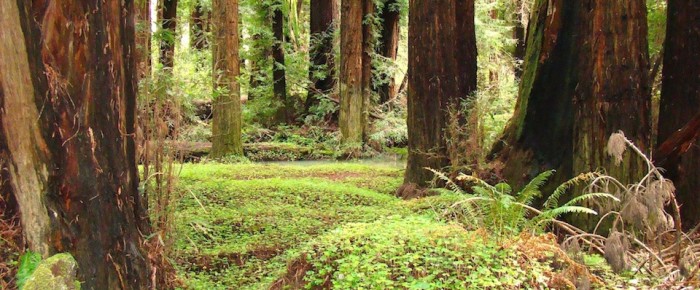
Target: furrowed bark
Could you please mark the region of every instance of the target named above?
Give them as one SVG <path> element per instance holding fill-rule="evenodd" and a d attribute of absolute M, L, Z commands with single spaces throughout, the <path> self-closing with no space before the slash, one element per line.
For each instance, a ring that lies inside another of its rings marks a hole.
<path fill-rule="evenodd" d="M 7 143 L 0 155 L 9 156 L 8 162 L 10 183 L 19 205 L 24 233 L 31 249 L 45 256 L 60 252 L 70 252 L 79 264 L 79 278 L 84 289 L 149 289 L 151 269 L 144 250 L 142 236 L 151 233 L 138 188 L 134 141 L 135 125 L 136 76 L 134 10 L 132 1 L 119 2 L 57 1 L 39 5 L 24 1 L 3 1 L 0 5 L 2 30 L 0 36 L 4 40 L 0 46 L 0 80 L 1 92 L 0 129 Z"/>
<path fill-rule="evenodd" d="M 240 73 L 239 53 L 238 0 L 215 0 L 213 4 L 214 36 L 214 86 L 218 93 L 213 106 L 213 140 L 212 157 L 219 158 L 230 155 L 243 155 L 241 133 L 242 120 L 241 115 L 240 87 L 237 78 Z"/>
<path fill-rule="evenodd" d="M 424 188 L 434 176 L 425 167 L 440 170 L 450 165 L 450 157 L 448 151 L 448 139 L 453 138 L 447 133 L 450 108 L 458 107 L 465 101 L 471 98 L 476 89 L 477 53 L 474 20 L 474 2 L 461 0 L 442 0 L 437 1 L 415 0 L 410 2 L 409 25 L 408 120 L 408 162 L 404 180 L 405 185 L 414 184 Z"/>
<path fill-rule="evenodd" d="M 340 76 L 339 80 L 340 84 L 340 106 L 339 123 L 343 144 L 362 144 L 364 135 L 363 118 L 364 103 L 362 81 L 362 67 L 363 31 L 362 27 L 363 9 L 363 1 L 353 0 L 342 0 L 341 9 L 341 59 Z"/>
<path fill-rule="evenodd" d="M 693 123 L 697 127 L 697 120 L 700 109 L 700 2 L 689 0 L 669 0 L 668 5 L 667 29 L 664 56 L 662 91 L 659 119 L 658 150 L 664 150 L 665 140 L 670 139 L 688 130 L 681 130 L 682 127 L 692 127 Z M 673 180 L 677 190 L 676 196 L 682 207 L 681 213 L 685 226 L 692 227 L 700 222 L 700 211 L 698 195 L 700 191 L 700 137 L 696 136 L 688 142 L 682 142 L 683 146 L 687 147 L 682 155 L 672 158 L 662 165 L 667 171 L 665 175 Z M 654 160 L 662 156 L 654 155 Z"/>

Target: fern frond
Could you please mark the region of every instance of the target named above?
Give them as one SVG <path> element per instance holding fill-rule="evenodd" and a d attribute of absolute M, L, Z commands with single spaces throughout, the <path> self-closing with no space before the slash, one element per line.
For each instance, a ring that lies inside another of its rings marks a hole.
<path fill-rule="evenodd" d="M 564 214 L 586 214 L 597 215 L 597 212 L 589 208 L 582 206 L 564 206 L 555 208 L 542 213 L 539 217 L 546 219 L 554 219 Z"/>
<path fill-rule="evenodd" d="M 550 210 L 556 207 L 559 203 L 559 198 L 570 188 L 583 182 L 586 182 L 596 178 L 599 174 L 595 172 L 591 172 L 587 173 L 581 174 L 565 182 L 558 186 L 552 194 L 548 197 L 543 206 L 544 211 Z"/>
<path fill-rule="evenodd" d="M 531 204 L 532 200 L 537 197 L 541 196 L 541 192 L 540 189 L 548 180 L 555 172 L 555 170 L 551 170 L 547 171 L 544 171 L 534 178 L 519 192 L 518 197 L 518 202 L 526 204 Z"/>
<path fill-rule="evenodd" d="M 455 193 L 464 194 L 464 190 L 451 179 L 443 173 L 441 172 L 428 167 L 423 168 L 430 171 L 437 177 L 437 178 L 445 182 L 448 187 Z"/>
<path fill-rule="evenodd" d="M 491 191 L 497 191 L 496 187 L 493 186 L 489 184 L 485 181 L 477 177 L 468 175 L 461 173 L 455 178 L 460 181 L 464 181 L 474 183 L 478 185 Z"/>
<path fill-rule="evenodd" d="M 599 199 L 608 198 L 620 203 L 620 199 L 619 199 L 613 195 L 608 193 L 597 192 L 595 193 L 589 193 L 579 196 L 576 197 L 567 202 L 567 203 L 563 205 L 564 207 L 569 206 L 573 206 L 577 204 L 580 204 L 585 201 L 593 199 Z"/>

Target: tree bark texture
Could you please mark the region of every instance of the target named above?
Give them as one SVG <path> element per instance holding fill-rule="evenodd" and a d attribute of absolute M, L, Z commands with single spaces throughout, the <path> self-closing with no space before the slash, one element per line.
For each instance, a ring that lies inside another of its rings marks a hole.
<path fill-rule="evenodd" d="M 240 76 L 238 13 L 238 0 L 214 0 L 212 9 L 214 25 L 214 62 L 213 66 L 214 72 L 214 87 L 217 94 L 214 101 L 213 109 L 212 144 L 213 142 L 212 157 L 218 158 L 230 155 L 243 155 L 241 132 L 242 121 L 241 116 L 240 86 L 236 77 Z"/>
<path fill-rule="evenodd" d="M 310 28 L 311 46 L 310 53 L 311 65 L 309 69 L 309 79 L 313 85 L 309 90 L 305 104 L 305 109 L 308 114 L 310 109 L 319 102 L 321 96 L 330 94 L 334 89 L 336 84 L 335 77 L 334 37 L 338 16 L 338 5 L 336 0 L 311 0 L 310 15 Z"/>
<path fill-rule="evenodd" d="M 285 58 L 284 43 L 285 45 L 284 20 L 284 15 L 281 2 L 276 6 L 272 12 L 272 27 L 275 40 L 272 49 L 272 53 L 274 61 L 273 68 L 273 79 L 274 83 L 273 88 L 274 97 L 281 105 L 277 111 L 275 118 L 276 118 L 276 123 L 280 124 L 292 121 L 294 104 L 291 98 L 288 97 L 287 92 L 286 75 Z"/>
<path fill-rule="evenodd" d="M 659 119 L 659 134 L 657 144 L 661 145 L 675 133 L 691 121 L 700 111 L 700 2 L 689 0 L 669 0 L 668 5 L 667 30 L 664 57 L 662 92 Z M 688 144 L 685 153 L 663 165 L 667 171 L 666 175 L 673 180 L 677 190 L 677 198 L 682 207 L 681 212 L 684 225 L 692 227 L 700 222 L 700 160 L 700 138 L 695 138 L 693 142 Z"/>
<path fill-rule="evenodd" d="M 628 153 L 619 166 L 606 153 L 605 147 L 611 134 L 620 130 L 643 150 L 649 149 L 650 119 L 650 86 L 647 74 L 648 61 L 646 17 L 644 0 L 618 1 L 588 0 L 584 1 L 536 1 L 529 25 L 524 70 L 515 112 L 500 142 L 496 142 L 491 158 L 496 158 L 496 166 L 504 177 L 516 185 L 521 185 L 544 170 L 558 169 L 558 183 L 577 174 L 602 168 L 625 184 L 636 180 L 646 169 L 640 158 Z"/>
<path fill-rule="evenodd" d="M 369 125 L 369 116 L 371 108 L 371 97 L 374 90 L 372 86 L 373 82 L 372 55 L 374 51 L 374 36 L 373 38 L 374 29 L 373 20 L 376 8 L 373 0 L 363 0 L 362 43 L 362 111 L 361 121 L 362 125 L 362 142 L 368 140 L 368 134 L 370 130 Z"/>
<path fill-rule="evenodd" d="M 363 31 L 362 27 L 363 13 L 363 1 L 355 0 L 341 0 L 341 59 L 340 76 L 339 80 L 340 84 L 340 105 L 339 124 L 342 136 L 342 142 L 346 144 L 361 144 L 365 135 L 363 118 L 364 105 L 362 74 L 363 48 Z"/>
<path fill-rule="evenodd" d="M 400 12 L 398 8 L 398 0 L 388 0 L 381 9 L 382 25 L 382 30 L 378 50 L 381 55 L 386 58 L 395 61 L 398 55 L 398 48 L 400 33 Z M 394 77 L 393 75 L 386 75 L 381 77 L 389 80 L 387 83 L 378 86 L 377 91 L 379 95 L 379 103 L 383 104 L 395 98 L 397 92 Z"/>
<path fill-rule="evenodd" d="M 477 53 L 474 20 L 474 1 L 470 0 L 411 0 L 409 6 L 409 49 L 408 82 L 408 161 L 404 184 L 416 184 L 420 187 L 426 186 L 433 176 L 425 167 L 439 170 L 449 165 L 448 140 L 453 137 L 447 135 L 449 109 L 458 107 L 476 91 L 477 67 Z"/>
<path fill-rule="evenodd" d="M 150 287 L 151 268 L 143 248 L 143 235 L 149 235 L 148 218 L 137 190 L 138 184 L 134 145 L 136 86 L 135 27 L 133 1 L 1 1 L 0 6 L 0 40 L 0 125 L 1 138 L 0 153 L 9 172 L 9 182 L 20 209 L 22 226 L 30 249 L 46 256 L 60 252 L 70 252 L 79 264 L 79 278 L 84 289 L 145 289 Z"/>
<path fill-rule="evenodd" d="M 160 40 L 160 62 L 163 68 L 172 70 L 174 63 L 175 46 L 177 25 L 176 21 L 177 19 L 177 12 L 178 0 L 162 0 L 162 18 L 161 29 L 168 35 Z"/>

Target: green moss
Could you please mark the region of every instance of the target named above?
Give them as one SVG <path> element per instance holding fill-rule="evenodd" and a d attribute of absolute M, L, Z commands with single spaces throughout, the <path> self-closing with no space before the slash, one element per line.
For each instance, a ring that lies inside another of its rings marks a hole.
<path fill-rule="evenodd" d="M 77 280 L 77 263 L 71 255 L 66 253 L 61 253 L 48 258 L 40 263 L 28 279 L 24 285 L 23 290 L 41 290 L 45 289 L 68 290 L 80 290 L 80 284 Z"/>

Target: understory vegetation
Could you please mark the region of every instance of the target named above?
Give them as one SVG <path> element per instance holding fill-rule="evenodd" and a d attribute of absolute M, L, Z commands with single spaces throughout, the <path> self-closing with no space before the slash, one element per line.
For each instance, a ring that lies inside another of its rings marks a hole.
<path fill-rule="evenodd" d="M 176 206 L 173 258 L 183 287 L 197 289 L 229 289 L 231 284 L 240 289 L 334 288 L 339 289 L 419 289 L 548 288 L 636 286 L 653 285 L 658 282 L 633 269 L 620 275 L 614 274 L 601 255 L 589 251 L 567 253 L 558 243 L 556 235 L 543 232 L 544 226 L 520 228 L 503 231 L 462 219 L 466 213 L 457 207 L 477 195 L 445 191 L 420 199 L 404 200 L 394 197 L 392 192 L 401 184 L 403 170 L 398 166 L 350 163 L 310 164 L 292 164 L 182 164 L 178 185 L 179 199 Z M 494 211 L 485 210 L 479 222 L 501 223 L 505 222 L 528 223 L 526 215 L 514 208 L 504 208 L 511 216 L 493 216 Z"/>

